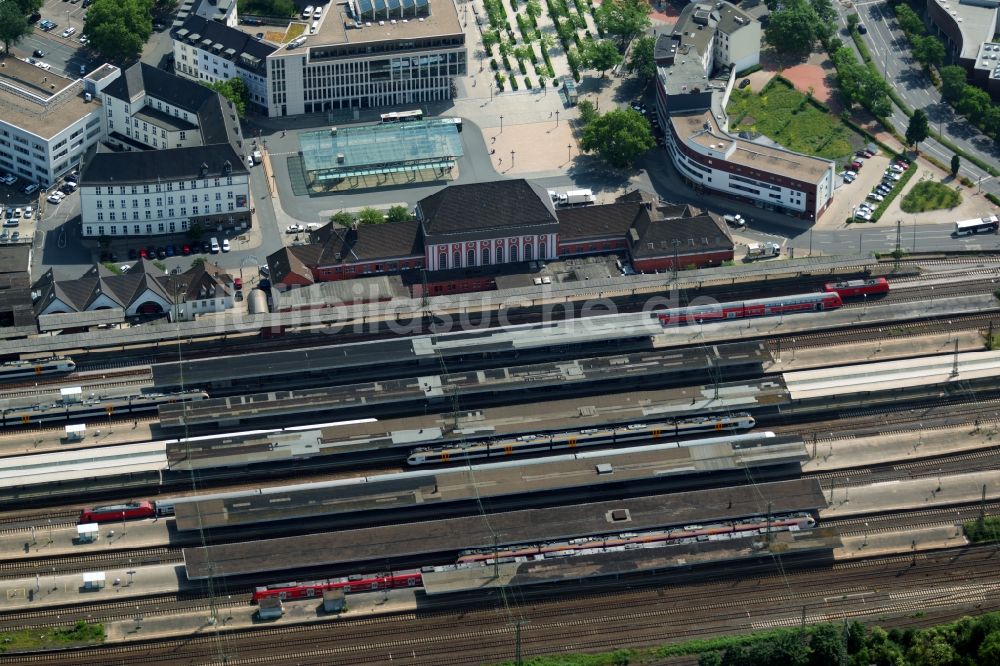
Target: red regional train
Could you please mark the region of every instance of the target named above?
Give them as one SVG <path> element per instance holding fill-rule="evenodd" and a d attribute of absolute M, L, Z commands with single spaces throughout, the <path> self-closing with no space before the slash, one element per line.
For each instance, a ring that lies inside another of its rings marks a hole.
<path fill-rule="evenodd" d="M 387 575 L 383 574 L 373 575 L 353 575 L 347 577 L 301 583 L 293 582 L 257 587 L 251 601 L 255 603 L 264 598 L 277 597 L 283 600 L 306 599 L 322 596 L 323 591 L 333 589 L 342 589 L 346 593 L 364 592 L 404 588 L 423 587 L 421 571 L 413 570 Z"/>
<path fill-rule="evenodd" d="M 825 284 L 824 291 L 828 293 L 837 293 L 843 298 L 873 295 L 880 295 L 888 293 L 890 288 L 888 281 L 883 277 L 876 278 L 852 280 Z"/>
<path fill-rule="evenodd" d="M 131 502 L 120 504 L 103 506 L 85 509 L 81 513 L 79 521 L 81 524 L 119 521 L 127 519 L 139 519 L 152 518 L 157 514 L 153 503 L 149 501 L 144 501 Z"/>
<path fill-rule="evenodd" d="M 801 312 L 809 312 L 835 309 L 844 305 L 840 294 L 834 292 L 791 295 L 785 296 L 736 302 L 711 304 L 669 309 L 656 313 L 663 326 L 692 322 L 696 323 L 764 316 Z"/>

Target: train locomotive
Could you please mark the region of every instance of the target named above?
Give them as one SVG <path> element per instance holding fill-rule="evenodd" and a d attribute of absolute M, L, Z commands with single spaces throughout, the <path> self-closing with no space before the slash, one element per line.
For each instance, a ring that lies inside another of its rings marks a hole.
<path fill-rule="evenodd" d="M 755 419 L 747 412 L 728 415 L 702 416 L 655 423 L 637 423 L 619 427 L 600 427 L 568 432 L 520 436 L 495 440 L 474 441 L 466 443 L 418 448 L 412 451 L 406 460 L 411 466 L 496 457 L 520 455 L 556 450 L 622 443 L 647 439 L 659 440 L 665 437 L 675 437 L 698 433 L 747 430 L 754 427 Z"/>
<path fill-rule="evenodd" d="M 851 280 L 825 284 L 824 291 L 828 293 L 837 293 L 843 298 L 876 295 L 882 295 L 888 293 L 890 288 L 888 281 L 883 276 L 878 278 Z"/>
<path fill-rule="evenodd" d="M 829 293 L 817 293 L 793 295 L 726 303 L 716 303 L 663 310 L 654 313 L 663 326 L 719 321 L 802 312 L 812 312 L 835 309 L 843 305 L 841 295 L 835 292 Z"/>
<path fill-rule="evenodd" d="M 66 357 L 52 357 L 44 360 L 35 360 L 13 361 L 0 364 L 0 382 L 72 373 L 76 369 L 76 365 L 72 358 Z"/>
<path fill-rule="evenodd" d="M 150 518 L 156 515 L 154 503 L 146 500 L 96 507 L 84 509 L 80 514 L 79 524 L 110 522 L 125 520 Z"/>

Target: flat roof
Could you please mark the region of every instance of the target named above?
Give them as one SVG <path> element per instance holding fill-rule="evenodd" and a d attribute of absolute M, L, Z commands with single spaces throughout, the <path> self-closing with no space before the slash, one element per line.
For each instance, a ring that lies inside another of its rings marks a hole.
<path fill-rule="evenodd" d="M 561 432 L 648 419 L 668 419 L 700 414 L 723 413 L 788 404 L 788 395 L 779 378 L 720 385 L 717 397 L 713 386 L 697 386 L 672 389 L 628 392 L 463 411 L 456 415 L 448 412 L 356 423 L 332 424 L 312 429 L 173 443 L 166 445 L 169 468 L 181 470 L 227 466 L 240 466 L 262 462 L 286 462 L 291 458 L 349 455 L 395 448 L 401 457 L 409 453 L 409 449 L 439 443 L 455 443 L 486 435 L 505 436 L 527 433 Z"/>
<path fill-rule="evenodd" d="M 464 155 L 456 124 L 450 119 L 431 119 L 418 121 L 335 128 L 300 133 L 298 137 L 306 173 L 326 172 L 337 174 L 357 171 L 366 167 L 382 167 L 388 165 L 403 165 L 412 166 L 459 157 Z"/>
<path fill-rule="evenodd" d="M 670 120 L 678 137 L 683 141 L 700 145 L 706 148 L 722 145 L 713 149 L 727 154 L 726 161 L 743 166 L 780 175 L 803 182 L 818 182 L 831 167 L 830 161 L 797 153 L 783 149 L 767 146 L 736 138 L 723 132 L 711 111 L 705 110 L 696 112 L 672 114 Z M 706 123 L 710 125 L 709 129 L 704 128 Z"/>
<path fill-rule="evenodd" d="M 3 110 L 2 121 L 48 140 L 90 113 L 100 112 L 101 105 L 96 95 L 89 103 L 83 99 L 84 87 L 82 81 L 74 81 L 10 56 L 1 56 L 0 61 L 0 106 Z"/>
<path fill-rule="evenodd" d="M 193 580 L 208 577 L 207 562 L 212 561 L 214 575 L 238 575 L 425 554 L 537 542 L 554 539 L 601 535 L 763 515 L 770 509 L 774 514 L 825 509 L 828 505 L 819 482 L 813 478 L 759 484 L 752 489 L 743 487 L 695 491 L 490 514 L 486 517 L 470 516 L 254 541 L 252 549 L 243 543 L 183 549 L 188 578 Z M 626 520 L 612 520 L 612 511 L 627 511 Z"/>
<path fill-rule="evenodd" d="M 703 350 L 665 349 L 629 354 L 569 360 L 521 366 L 490 368 L 445 374 L 424 374 L 420 376 L 312 389 L 281 391 L 203 400 L 196 405 L 186 405 L 180 410 L 165 407 L 161 414 L 164 427 L 175 425 L 169 419 L 181 418 L 189 425 L 222 421 L 253 420 L 319 411 L 331 417 L 338 410 L 347 410 L 352 416 L 376 414 L 392 406 L 432 404 L 454 395 L 460 402 L 475 401 L 477 396 L 490 395 L 496 397 L 514 392 L 523 400 L 530 394 L 542 400 L 571 391 L 578 391 L 603 392 L 616 389 L 630 390 L 637 385 L 663 384 L 688 380 L 689 373 L 707 370 L 723 373 L 729 368 L 758 368 L 772 356 L 760 343 L 738 343 L 731 345 L 714 345 Z M 310 357 L 306 354 L 301 357 L 307 364 Z"/>
<path fill-rule="evenodd" d="M 146 105 L 132 115 L 134 117 L 165 128 L 169 130 L 178 131 L 184 131 L 197 130 L 198 126 L 192 123 L 158 110 L 148 105 Z"/>
<path fill-rule="evenodd" d="M 370 25 L 363 21 L 361 28 L 347 27 L 355 25 L 355 19 L 348 15 L 345 8 L 348 4 L 327 4 L 316 34 L 308 36 L 306 47 L 319 48 L 330 45 L 361 44 L 446 35 L 464 35 L 454 0 L 427 0 L 425 4 L 429 4 L 429 13 L 417 17 L 412 11 L 403 11 L 397 14 L 385 10 L 385 18 L 379 21 L 373 21 L 369 18 L 365 19 Z M 373 0 L 369 4 L 386 8 L 386 0 Z M 275 52 L 277 54 L 293 54 L 295 50 Z M 368 0 L 360 0 L 358 7 L 363 3 Z"/>
<path fill-rule="evenodd" d="M 478 464 L 462 468 L 423 470 L 371 477 L 264 489 L 254 492 L 205 497 L 176 503 L 176 527 L 178 531 L 246 526 L 270 522 L 311 520 L 360 512 L 414 509 L 431 510 L 433 505 L 494 499 L 544 492 L 653 481 L 661 488 L 669 487 L 680 478 L 708 472 L 715 474 L 734 469 L 799 463 L 809 457 L 802 439 L 796 436 L 763 438 L 750 435 L 728 437 L 727 441 L 678 446 L 676 442 L 613 450 L 596 451 L 506 462 Z"/>
<path fill-rule="evenodd" d="M 967 59 L 975 59 L 979 51 L 980 45 L 991 40 L 997 27 L 997 4 L 983 1 L 975 2 L 963 2 L 959 0 L 932 0 L 954 21 L 961 34 L 962 40 L 960 58 Z"/>

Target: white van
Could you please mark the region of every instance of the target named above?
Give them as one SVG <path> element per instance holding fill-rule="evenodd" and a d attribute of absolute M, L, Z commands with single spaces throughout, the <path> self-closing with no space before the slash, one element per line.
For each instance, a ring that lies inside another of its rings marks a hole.
<path fill-rule="evenodd" d="M 310 19 L 314 8 L 310 5 L 308 6 L 302 11 L 301 16 L 304 19 Z"/>
<path fill-rule="evenodd" d="M 210 240 L 210 250 L 212 254 L 217 254 L 220 250 L 220 246 L 217 238 L 213 236 Z"/>
<path fill-rule="evenodd" d="M 310 28 L 310 34 L 314 34 L 317 32 L 318 28 L 318 21 L 313 21 Z"/>

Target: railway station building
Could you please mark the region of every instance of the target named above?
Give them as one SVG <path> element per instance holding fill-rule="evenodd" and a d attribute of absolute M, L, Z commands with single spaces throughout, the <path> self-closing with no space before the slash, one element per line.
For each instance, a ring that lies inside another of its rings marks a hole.
<path fill-rule="evenodd" d="M 286 247 L 267 257 L 273 284 L 280 290 L 322 282 L 398 273 L 413 294 L 456 293 L 496 289 L 496 276 L 530 270 L 532 265 L 565 258 L 616 253 L 631 261 L 636 271 L 653 272 L 678 268 L 716 266 L 733 258 L 734 243 L 724 222 L 718 217 L 686 205 L 665 204 L 649 193 L 633 192 L 610 204 L 556 210 L 546 189 L 523 179 L 447 187 L 417 203 L 416 220 L 376 225 L 357 225 L 347 230 L 329 223 L 310 235 L 310 244 Z"/>

